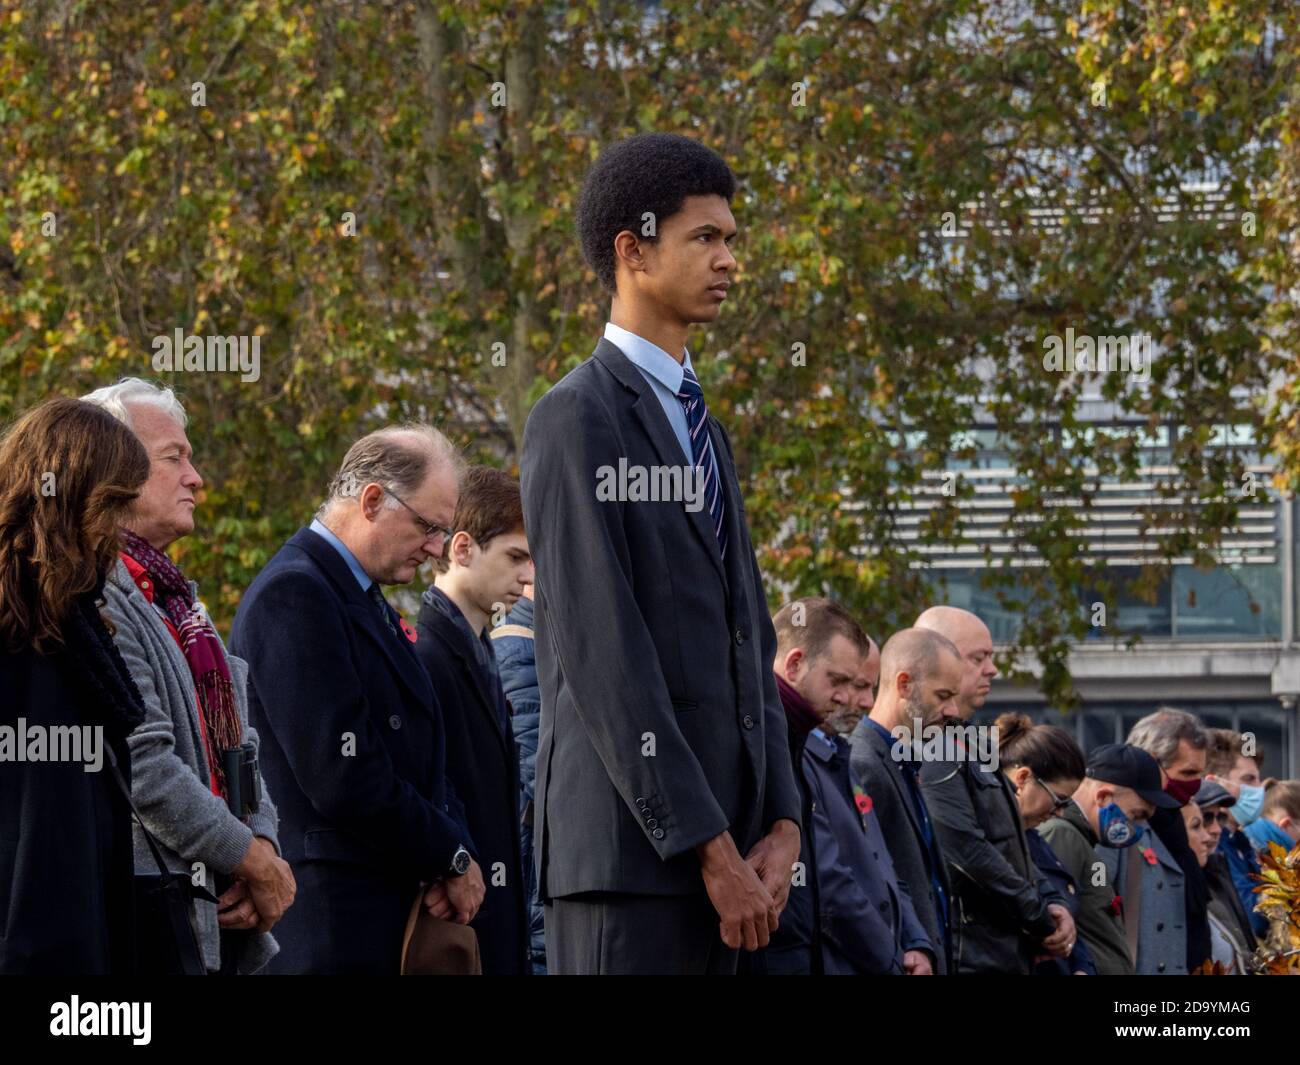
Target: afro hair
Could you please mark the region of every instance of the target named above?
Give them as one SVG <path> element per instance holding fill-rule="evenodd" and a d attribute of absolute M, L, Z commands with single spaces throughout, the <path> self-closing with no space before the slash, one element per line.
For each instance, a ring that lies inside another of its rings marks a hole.
<path fill-rule="evenodd" d="M 647 211 L 655 218 L 656 235 L 643 238 L 653 243 L 665 220 L 677 213 L 688 196 L 718 195 L 730 202 L 735 194 L 735 174 L 715 151 L 685 136 L 665 133 L 648 133 L 634 136 L 608 147 L 594 163 L 585 180 L 578 203 L 576 226 L 583 254 L 607 292 L 616 293 L 614 239 L 624 229 L 640 235 Z"/>

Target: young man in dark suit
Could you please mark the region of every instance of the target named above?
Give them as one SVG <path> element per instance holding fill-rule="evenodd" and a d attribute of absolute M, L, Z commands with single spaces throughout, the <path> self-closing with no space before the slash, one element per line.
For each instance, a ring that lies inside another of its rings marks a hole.
<path fill-rule="evenodd" d="M 523 871 L 520 840 L 521 799 L 518 758 L 507 703 L 488 630 L 501 621 L 533 579 L 518 482 L 501 470 L 474 466 L 463 478 L 451 537 L 434 586 L 425 592 L 419 614 L 417 652 L 433 683 L 447 728 L 447 773 L 466 811 L 467 825 L 485 875 L 486 895 L 472 926 L 478 934 L 483 975 L 531 973 L 527 908 L 528 888 Z"/>
<path fill-rule="evenodd" d="M 786 725 L 771 669 L 776 643 L 748 530 L 728 436 L 708 410 L 685 345 L 691 325 L 716 320 L 736 263 L 732 255 L 734 174 L 712 150 L 682 136 L 646 133 L 605 150 L 586 178 L 576 222 L 585 257 L 614 301 L 604 336 L 591 356 L 540 399 L 525 429 L 521 477 L 528 539 L 537 564 L 536 643 L 542 706 L 536 789 L 536 840 L 540 895 L 547 903 L 548 969 L 556 973 L 735 973 L 738 950 L 765 947 L 784 907 L 800 840 L 800 807 L 786 741 Z"/>
<path fill-rule="evenodd" d="M 259 733 L 262 769 L 280 812 L 280 844 L 298 882 L 297 902 L 275 929 L 282 950 L 267 969 L 281 973 L 398 974 L 406 921 L 419 891 L 433 915 L 468 924 L 483 900 L 483 883 L 462 809 L 445 781 L 443 723 L 432 685 L 412 646 L 415 634 L 383 598 L 380 585 L 408 583 L 426 560 L 441 553 L 456 503 L 461 461 L 444 436 L 428 426 L 403 426 L 372 432 L 350 448 L 316 519 L 288 541 L 247 589 L 234 622 L 230 649 L 249 663 L 250 720 Z"/>

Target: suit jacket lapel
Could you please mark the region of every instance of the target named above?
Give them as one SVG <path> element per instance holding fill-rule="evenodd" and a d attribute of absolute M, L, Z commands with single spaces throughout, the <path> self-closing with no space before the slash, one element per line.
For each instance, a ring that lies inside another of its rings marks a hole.
<path fill-rule="evenodd" d="M 593 355 L 628 388 L 638 395 L 633 411 L 649 439 L 662 465 L 681 468 L 683 464 L 682 451 L 657 395 L 641 373 L 616 345 L 602 338 Z M 694 511 L 687 510 L 684 500 L 681 505 L 686 516 L 712 561 L 725 585 L 727 577 L 708 507 L 704 505 Z M 715 456 L 719 464 L 719 476 L 724 480 L 721 451 L 712 424 L 708 426 L 714 443 Z M 691 467 L 691 459 L 685 464 Z"/>
<path fill-rule="evenodd" d="M 890 780 L 892 785 L 917 837 L 921 842 L 923 851 L 926 850 L 923 831 L 906 784 L 901 775 L 908 770 L 903 766 L 895 764 L 890 755 L 889 748 L 884 739 L 864 720 L 864 727 L 868 741 L 883 754 L 883 758 L 887 771 L 886 775 Z"/>
<path fill-rule="evenodd" d="M 289 541 L 303 549 L 325 573 L 340 593 L 355 624 L 379 647 L 400 680 L 427 713 L 432 713 L 433 691 L 428 678 L 394 616 L 394 623 L 398 628 L 397 636 L 389 631 L 372 600 L 363 592 L 343 559 L 333 547 L 310 529 L 302 529 Z"/>
<path fill-rule="evenodd" d="M 739 494 L 738 476 L 730 456 L 729 448 L 723 444 L 723 434 L 720 424 L 710 413 L 707 424 L 722 487 L 725 506 L 724 522 L 727 532 L 729 551 L 726 567 L 733 571 L 729 576 L 734 576 L 738 589 L 747 586 L 747 575 L 742 569 L 748 561 L 748 553 L 741 549 L 745 541 L 746 532 L 741 525 L 742 506 Z M 717 555 L 721 560 L 721 554 L 717 547 L 717 538 L 713 531 L 711 514 L 706 507 L 701 512 L 707 519 L 708 530 Z"/>

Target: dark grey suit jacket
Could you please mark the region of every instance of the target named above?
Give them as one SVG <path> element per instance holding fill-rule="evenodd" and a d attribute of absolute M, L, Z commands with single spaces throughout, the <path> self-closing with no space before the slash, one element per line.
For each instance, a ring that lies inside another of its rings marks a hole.
<path fill-rule="evenodd" d="M 899 882 L 910 898 L 916 914 L 933 948 L 936 976 L 949 973 L 951 961 L 936 915 L 939 902 L 932 888 L 931 874 L 935 872 L 950 900 L 953 894 L 944 862 L 935 869 L 905 783 L 890 754 L 890 744 L 863 718 L 857 725 L 850 739 L 852 750 L 850 762 L 852 770 L 871 799 Z M 938 846 L 937 828 L 934 835 Z"/>
<path fill-rule="evenodd" d="M 541 398 L 526 423 L 521 472 L 526 528 L 536 568 L 536 652 L 541 698 L 535 825 L 539 894 L 548 899 L 594 890 L 670 896 L 704 889 L 694 847 L 729 828 L 742 855 L 779 819 L 800 820 L 800 806 L 787 745 L 787 728 L 772 672 L 776 641 L 745 519 L 728 436 L 714 418 L 708 423 L 725 493 L 729 546 L 724 565 L 707 507 L 690 513 L 681 501 L 598 501 L 597 488 L 601 466 L 683 466 L 681 449 L 650 383 L 616 346 L 603 338 L 592 355 Z"/>

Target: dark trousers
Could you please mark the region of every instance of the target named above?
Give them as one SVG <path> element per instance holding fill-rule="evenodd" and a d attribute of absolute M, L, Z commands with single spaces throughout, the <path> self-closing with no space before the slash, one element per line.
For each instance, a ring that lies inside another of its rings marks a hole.
<path fill-rule="evenodd" d="M 687 896 L 652 896 L 599 892 L 555 898 L 544 906 L 548 972 L 557 975 L 736 975 L 738 952 L 725 946 L 720 937 L 720 919 L 705 893 Z"/>

